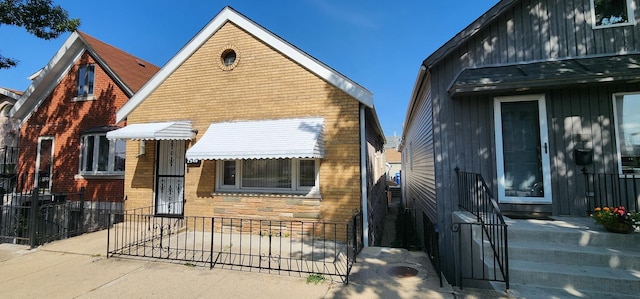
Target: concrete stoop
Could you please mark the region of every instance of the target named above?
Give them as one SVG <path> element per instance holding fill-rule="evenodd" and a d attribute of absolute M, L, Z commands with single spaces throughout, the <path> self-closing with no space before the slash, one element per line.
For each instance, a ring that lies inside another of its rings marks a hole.
<path fill-rule="evenodd" d="M 509 227 L 509 260 L 511 292 L 515 297 L 536 298 L 639 298 L 640 294 L 640 232 L 629 234 L 618 234 L 607 232 L 595 226 L 566 225 L 562 223 L 546 222 L 534 222 L 514 221 Z"/>

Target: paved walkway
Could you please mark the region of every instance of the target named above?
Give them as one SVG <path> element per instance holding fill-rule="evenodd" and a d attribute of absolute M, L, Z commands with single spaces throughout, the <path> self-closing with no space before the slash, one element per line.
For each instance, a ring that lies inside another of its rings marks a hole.
<path fill-rule="evenodd" d="M 180 264 L 117 258 L 105 258 L 106 244 L 106 230 L 46 244 L 30 251 L 26 246 L 0 244 L 0 297 L 7 298 L 147 298 L 151 297 L 170 298 L 403 298 L 454 298 L 454 291 L 448 284 L 440 288 L 432 269 L 423 265 L 429 265 L 424 255 L 399 249 L 375 247 L 367 248 L 359 255 L 348 285 L 337 282 L 326 281 L 316 285 L 306 283 L 306 274 L 290 273 L 272 274 L 224 269 L 192 267 Z M 418 271 L 415 276 L 397 276 L 410 268 Z"/>
<path fill-rule="evenodd" d="M 47 244 L 32 250 L 25 246 L 0 243 L 0 297 L 5 298 L 202 298 L 363 298 L 371 299 L 380 298 L 500 298 L 501 294 L 470 289 L 463 291 L 453 288 L 446 282 L 440 287 L 438 278 L 424 253 L 386 247 L 366 247 L 359 255 L 351 273 L 349 285 L 336 281 L 325 281 L 318 284 L 306 284 L 307 274 L 291 273 L 262 273 L 258 270 L 235 270 L 219 268 L 210 269 L 175 263 L 119 258 L 105 258 L 107 231 L 101 231 Z M 392 242 L 394 238 L 394 216 L 391 212 L 385 230 L 384 242 Z"/>

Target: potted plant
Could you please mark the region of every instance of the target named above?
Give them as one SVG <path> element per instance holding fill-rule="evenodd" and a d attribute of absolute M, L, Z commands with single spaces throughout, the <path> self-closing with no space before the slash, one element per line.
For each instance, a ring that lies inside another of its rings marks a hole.
<path fill-rule="evenodd" d="M 636 227 L 640 227 L 640 213 L 629 211 L 623 206 L 613 208 L 605 207 L 601 208 L 599 207 L 595 208 L 591 218 L 593 218 L 597 224 L 601 225 L 609 231 L 617 233 L 630 233 L 634 231 Z"/>

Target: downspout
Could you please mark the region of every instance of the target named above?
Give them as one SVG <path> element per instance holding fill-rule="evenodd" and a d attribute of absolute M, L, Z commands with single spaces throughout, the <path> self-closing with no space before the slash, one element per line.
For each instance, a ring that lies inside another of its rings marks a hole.
<path fill-rule="evenodd" d="M 365 107 L 361 103 L 360 108 L 360 155 L 361 177 L 361 200 L 363 223 L 363 244 L 365 248 L 369 246 L 369 234 L 368 211 L 368 201 L 367 178 L 367 169 L 366 160 L 367 156 L 365 115 Z"/>

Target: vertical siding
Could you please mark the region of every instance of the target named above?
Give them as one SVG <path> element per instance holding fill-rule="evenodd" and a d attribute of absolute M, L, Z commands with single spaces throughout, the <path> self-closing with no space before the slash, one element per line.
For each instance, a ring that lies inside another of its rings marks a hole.
<path fill-rule="evenodd" d="M 464 170 L 481 173 L 490 185 L 496 186 L 495 153 L 492 99 L 499 94 L 450 98 L 447 88 L 463 68 L 594 55 L 601 55 L 640 51 L 640 30 L 638 26 L 627 26 L 593 29 L 590 0 L 524 0 L 517 3 L 430 68 L 432 85 L 431 98 L 433 102 L 434 144 L 434 156 L 438 157 L 435 174 L 438 179 L 436 203 L 444 202 L 439 210 L 446 213 L 456 209 L 455 205 L 444 204 L 448 201 L 456 201 L 455 186 L 439 180 L 449 181 L 455 178 L 451 170 L 457 166 Z M 531 93 L 545 93 L 547 99 L 550 145 L 555 149 L 551 156 L 554 199 L 562 198 L 563 202 L 552 209 L 555 214 L 584 214 L 583 204 L 584 200 L 581 167 L 577 168 L 573 162 L 573 148 L 580 146 L 593 147 L 597 157 L 593 167 L 600 171 L 615 172 L 615 147 L 612 128 L 611 93 L 635 89 L 629 86 L 592 85 L 588 87 L 536 91 Z M 640 10 L 635 9 L 635 20 L 640 19 Z"/>
<path fill-rule="evenodd" d="M 573 149 L 578 148 L 594 149 L 594 163 L 585 167 L 590 172 L 617 173 L 617 150 L 615 141 L 612 96 L 614 93 L 623 92 L 640 91 L 640 84 L 630 84 L 618 83 L 585 87 L 576 87 L 549 91 L 546 96 L 550 138 L 552 169 L 552 188 L 555 214 L 566 215 L 586 216 L 584 177 L 581 170 L 584 166 L 576 165 L 573 155 Z"/>
<path fill-rule="evenodd" d="M 461 68 L 468 67 L 476 67 L 485 65 L 555 59 L 588 55 L 598 55 L 640 51 L 640 31 L 637 26 L 627 26 L 593 29 L 590 0 L 522 0 L 481 30 L 465 44 L 458 48 L 466 50 L 450 55 L 462 63 Z M 640 21 L 640 9 L 635 9 L 635 19 Z"/>
<path fill-rule="evenodd" d="M 437 220 L 441 235 L 441 249 L 444 273 L 448 279 L 454 279 L 451 231 L 451 212 L 457 209 L 457 194 L 454 168 L 481 173 L 496 194 L 496 175 L 493 112 L 493 98 L 511 93 L 477 95 L 452 98 L 448 93 L 448 88 L 457 75 L 466 68 L 595 55 L 613 55 L 620 53 L 640 51 L 640 30 L 638 26 L 628 26 L 593 29 L 590 0 L 523 0 L 518 2 L 434 64 L 427 66 L 429 75 L 423 79 L 424 86 L 419 91 L 405 125 L 403 157 L 404 200 L 410 205 L 414 200 L 416 209 L 424 210 L 428 218 Z M 615 170 L 615 143 L 613 132 L 612 93 L 626 91 L 640 90 L 639 84 L 604 84 L 532 91 L 545 94 L 551 148 L 553 207 L 554 214 L 584 215 L 584 180 L 579 166 L 575 165 L 572 152 L 575 147 L 594 148 L 595 162 L 587 168 L 591 171 L 610 172 Z M 640 9 L 635 9 L 635 19 L 640 21 Z"/>

